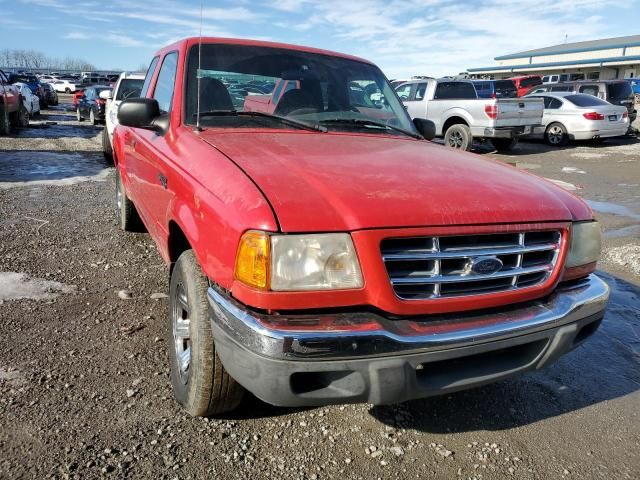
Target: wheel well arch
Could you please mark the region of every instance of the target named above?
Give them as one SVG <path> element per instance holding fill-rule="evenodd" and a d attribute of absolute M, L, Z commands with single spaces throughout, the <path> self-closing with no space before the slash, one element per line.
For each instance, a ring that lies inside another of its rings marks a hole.
<path fill-rule="evenodd" d="M 453 125 L 459 124 L 463 124 L 467 126 L 469 126 L 468 122 L 463 118 L 459 116 L 455 116 L 448 118 L 443 125 L 443 134 L 446 133 L 446 130 Z"/>
<path fill-rule="evenodd" d="M 567 129 L 565 125 L 562 122 L 558 121 L 553 121 L 547 125 L 545 129 L 545 134 L 552 126 L 557 125 L 561 126 L 566 132 L 567 130 Z"/>
<path fill-rule="evenodd" d="M 173 220 L 169 221 L 169 233 L 167 241 L 167 251 L 171 271 L 175 263 L 179 257 L 183 252 L 192 248 L 192 247 L 187 237 L 178 223 Z"/>

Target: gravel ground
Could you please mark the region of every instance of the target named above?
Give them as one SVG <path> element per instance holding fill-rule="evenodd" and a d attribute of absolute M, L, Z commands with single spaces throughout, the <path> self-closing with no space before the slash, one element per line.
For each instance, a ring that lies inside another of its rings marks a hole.
<path fill-rule="evenodd" d="M 540 143 L 523 143 L 513 155 L 491 155 L 567 185 L 592 202 L 605 228 L 605 251 L 601 274 L 613 288 L 612 301 L 603 325 L 590 341 L 545 370 L 465 392 L 388 407 L 353 405 L 306 409 L 277 409 L 249 396 L 235 415 L 216 419 L 194 419 L 184 414 L 171 396 L 164 330 L 166 314 L 167 272 L 148 235 L 120 233 L 113 217 L 113 170 L 101 160 L 99 129 L 80 123 L 60 109 L 42 116 L 59 124 L 24 130 L 14 137 L 0 138 L 0 415 L 0 478 L 126 478 L 335 479 L 440 478 L 485 479 L 638 478 L 640 471 L 640 241 L 640 141 L 631 138 L 553 150 Z"/>

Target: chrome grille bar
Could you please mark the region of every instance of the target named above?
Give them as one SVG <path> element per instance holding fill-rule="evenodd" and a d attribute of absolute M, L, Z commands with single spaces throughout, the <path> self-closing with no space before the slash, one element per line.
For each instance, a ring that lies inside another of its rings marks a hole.
<path fill-rule="evenodd" d="M 391 238 L 383 240 L 381 247 L 382 256 L 394 291 L 401 299 L 428 299 L 453 296 L 489 294 L 500 291 L 536 286 L 545 282 L 554 270 L 559 254 L 561 242 L 561 231 L 532 231 L 527 232 L 485 234 L 460 236 Z M 499 268 L 494 271 L 483 272 L 479 269 L 472 268 L 479 257 L 490 257 Z"/>
<path fill-rule="evenodd" d="M 422 260 L 456 258 L 468 258 L 476 256 L 497 255 L 519 254 L 531 252 L 536 252 L 556 250 L 559 246 L 557 243 L 550 243 L 541 245 L 526 247 L 522 245 L 512 247 L 481 249 L 483 248 L 465 250 L 440 252 L 440 251 L 412 253 L 392 253 L 383 255 L 383 261 Z"/>
<path fill-rule="evenodd" d="M 391 279 L 392 285 L 415 285 L 433 283 L 445 283 L 468 282 L 510 277 L 534 273 L 545 272 L 550 270 L 549 265 L 537 267 L 511 269 L 497 272 L 493 274 L 485 275 L 476 274 L 472 275 L 437 275 L 422 277 L 396 278 Z"/>

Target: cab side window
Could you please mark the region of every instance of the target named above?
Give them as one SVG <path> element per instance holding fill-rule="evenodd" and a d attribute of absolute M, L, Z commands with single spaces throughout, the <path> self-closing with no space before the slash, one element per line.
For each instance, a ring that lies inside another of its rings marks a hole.
<path fill-rule="evenodd" d="M 160 70 L 152 98 L 157 99 L 161 113 L 169 113 L 171 109 L 171 104 L 174 90 L 174 86 L 176 74 L 178 53 L 173 51 L 165 56 Z"/>
<path fill-rule="evenodd" d="M 418 83 L 415 93 L 415 98 L 413 98 L 417 101 L 425 99 L 424 98 L 427 86 L 427 83 L 420 83 L 419 85 Z"/>
<path fill-rule="evenodd" d="M 159 57 L 154 57 L 151 62 L 147 71 L 141 92 L 140 97 L 145 98 L 148 91 L 150 84 L 152 78 L 156 68 L 157 62 L 158 64 Z"/>
<path fill-rule="evenodd" d="M 412 84 L 406 84 L 401 86 L 396 89 L 396 93 L 400 99 L 400 100 L 405 101 L 409 100 L 412 86 Z"/>

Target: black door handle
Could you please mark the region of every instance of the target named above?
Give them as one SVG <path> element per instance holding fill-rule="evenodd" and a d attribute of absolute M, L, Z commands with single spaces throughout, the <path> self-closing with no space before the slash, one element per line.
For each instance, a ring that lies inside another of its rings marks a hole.
<path fill-rule="evenodd" d="M 164 189 L 167 189 L 167 178 L 161 173 L 159 173 L 158 176 L 160 182 Z"/>

